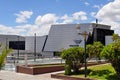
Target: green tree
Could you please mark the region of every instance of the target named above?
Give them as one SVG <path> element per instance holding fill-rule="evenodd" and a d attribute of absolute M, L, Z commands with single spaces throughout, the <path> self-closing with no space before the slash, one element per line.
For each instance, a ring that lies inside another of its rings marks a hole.
<path fill-rule="evenodd" d="M 0 70 L 1 70 L 4 64 L 4 62 L 8 54 L 9 55 L 12 51 L 12 49 L 8 49 L 7 45 L 5 48 L 4 46 L 4 48 L 0 54 Z M 0 46 L 1 48 L 1 43 Z"/>
<path fill-rule="evenodd" d="M 104 46 L 101 42 L 95 42 L 92 44 L 87 45 L 87 52 L 89 56 L 89 58 L 97 57 L 100 61 L 100 54 Z"/>
<path fill-rule="evenodd" d="M 73 47 L 66 50 L 63 50 L 62 53 L 61 57 L 67 61 L 65 62 L 69 62 L 69 64 L 73 70 L 76 74 L 77 73 L 79 72 L 79 68 L 81 68 L 84 61 L 84 57 L 83 56 L 84 52 L 84 48 L 80 47 Z M 67 64 L 68 66 L 68 63 L 66 63 Z"/>
<path fill-rule="evenodd" d="M 112 36 L 112 40 L 116 42 L 119 38 L 119 35 L 117 34 L 113 34 Z"/>
<path fill-rule="evenodd" d="M 120 40 L 117 40 L 117 41 L 107 45 L 108 46 L 105 46 L 101 53 L 101 57 L 104 57 L 110 61 L 116 72 L 116 73 L 120 79 Z"/>
<path fill-rule="evenodd" d="M 86 50 L 87 54 L 88 52 L 89 59 L 93 58 L 94 56 L 95 58 L 94 47 L 92 44 L 88 44 Z"/>

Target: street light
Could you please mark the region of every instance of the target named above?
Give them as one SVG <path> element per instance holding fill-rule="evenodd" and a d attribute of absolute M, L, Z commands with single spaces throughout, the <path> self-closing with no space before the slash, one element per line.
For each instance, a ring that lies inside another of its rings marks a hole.
<path fill-rule="evenodd" d="M 34 35 L 34 61 L 36 61 L 36 32 Z"/>
<path fill-rule="evenodd" d="M 8 38 L 6 38 L 6 52 L 7 54 L 8 42 Z"/>
<path fill-rule="evenodd" d="M 84 57 L 85 69 L 85 79 L 87 76 L 87 67 L 86 54 L 86 42 L 87 38 L 86 40 L 87 36 L 91 35 L 93 29 L 90 25 L 89 30 L 91 31 L 89 33 L 86 31 L 81 32 L 80 30 L 80 26 L 78 24 L 77 28 L 77 32 L 78 34 L 83 36 L 84 38 Z"/>
<path fill-rule="evenodd" d="M 96 43 L 97 39 L 97 31 L 98 23 L 98 19 L 96 19 L 96 24 L 94 25 L 96 25 L 94 29 L 94 40 Z"/>
<path fill-rule="evenodd" d="M 19 45 L 20 47 L 19 43 L 20 45 L 19 40 L 20 36 L 17 36 L 18 40 L 17 43 L 18 41 L 17 46 L 18 51 L 17 49 L 18 52 L 17 57 L 17 64 L 19 61 Z"/>

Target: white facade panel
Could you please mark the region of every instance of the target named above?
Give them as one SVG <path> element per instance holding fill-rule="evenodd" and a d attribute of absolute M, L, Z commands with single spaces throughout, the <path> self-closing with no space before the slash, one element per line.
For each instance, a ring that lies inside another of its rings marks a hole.
<path fill-rule="evenodd" d="M 54 56 L 53 53 L 54 52 L 43 52 L 41 53 L 43 58 L 45 57 L 49 58 Z"/>
<path fill-rule="evenodd" d="M 57 51 L 61 51 L 62 49 L 66 49 L 70 47 L 70 45 L 79 45 L 74 42 L 76 41 L 74 40 L 81 40 L 81 43 L 79 44 L 80 46 L 84 47 L 84 39 L 82 35 L 78 35 L 77 30 L 77 26 L 80 26 L 80 31 L 82 32 L 87 31 L 89 34 L 89 28 L 93 26 L 90 24 L 64 24 L 62 25 L 52 25 L 52 26 L 49 33 L 47 41 L 45 47 L 44 51 L 54 51 L 52 52 Z"/>
<path fill-rule="evenodd" d="M 35 36 L 27 36 L 29 37 L 25 37 L 25 46 L 26 44 L 25 48 L 26 52 L 30 53 L 34 53 L 35 45 L 36 45 L 36 53 L 41 53 L 43 48 L 46 37 L 47 36 L 36 36 L 36 44 L 35 43 Z"/>
<path fill-rule="evenodd" d="M 113 42 L 112 37 L 113 36 L 105 36 L 105 43 L 106 41 L 105 45 L 107 45 Z"/>

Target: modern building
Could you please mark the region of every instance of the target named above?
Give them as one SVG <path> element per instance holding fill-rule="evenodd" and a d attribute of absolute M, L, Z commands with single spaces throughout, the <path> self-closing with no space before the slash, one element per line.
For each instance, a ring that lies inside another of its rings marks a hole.
<path fill-rule="evenodd" d="M 56 55 L 57 52 L 61 52 L 61 50 L 69 48 L 73 46 L 83 46 L 84 48 L 84 39 L 83 35 L 79 35 L 77 31 L 78 26 L 79 28 L 81 33 L 83 33 L 85 31 L 89 34 L 90 32 L 91 34 L 87 36 L 87 44 L 92 43 L 93 43 L 93 42 L 96 37 L 97 41 L 100 41 L 104 44 L 108 41 L 106 40 L 105 39 L 106 36 L 110 36 L 115 32 L 109 28 L 111 28 L 111 27 L 107 25 L 97 24 L 97 27 L 96 24 L 90 23 L 86 24 L 64 24 L 52 25 L 52 26 L 49 33 L 47 41 L 45 45 L 44 52 L 53 52 L 53 56 Z M 92 28 L 93 29 L 91 33 L 90 28 Z M 96 36 L 95 33 L 95 29 L 96 31 Z"/>
<path fill-rule="evenodd" d="M 52 57 L 58 55 L 56 54 L 60 52 L 64 49 L 67 49 L 74 46 L 80 46 L 84 47 L 84 36 L 79 34 L 78 35 L 78 30 L 82 33 L 86 31 L 88 35 L 87 36 L 87 44 L 90 44 L 94 42 L 92 41 L 100 41 L 104 44 L 107 44 L 112 42 L 111 38 L 109 37 L 115 32 L 109 28 L 111 28 L 111 27 L 107 25 L 91 23 L 86 23 L 82 24 L 60 24 L 52 25 L 48 35 L 44 36 L 25 36 L 25 37 L 14 35 L 0 35 L 0 42 L 2 42 L 3 46 L 8 45 L 9 47 L 14 49 L 13 53 L 16 55 L 22 54 L 26 53 L 31 54 L 35 57 L 35 56 L 39 56 Z"/>
<path fill-rule="evenodd" d="M 23 52 L 25 49 L 25 37 L 20 36 L 16 35 L 0 35 L 0 42 L 2 45 L 0 49 L 1 50 L 6 46 L 10 47 L 8 48 L 13 48 L 14 49 L 13 54 L 15 51 L 15 53 L 19 50 L 21 52 Z"/>

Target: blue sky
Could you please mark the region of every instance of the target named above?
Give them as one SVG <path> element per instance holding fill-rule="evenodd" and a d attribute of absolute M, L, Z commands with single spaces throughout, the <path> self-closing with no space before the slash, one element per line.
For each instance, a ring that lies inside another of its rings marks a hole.
<path fill-rule="evenodd" d="M 120 34 L 119 30 L 120 30 L 119 26 L 120 24 L 120 10 L 119 6 L 120 0 L 11 0 L 13 1 L 7 0 L 2 0 L 0 3 L 0 34 L 11 34 L 28 35 L 34 35 L 34 33 L 37 33 L 37 35 L 44 35 L 48 34 L 49 31 L 52 24 L 65 24 L 84 23 L 89 23 L 94 22 L 97 17 L 99 19 L 99 23 L 107 24 L 112 26 L 112 29 L 114 29 L 116 33 Z"/>

